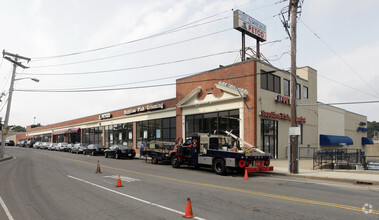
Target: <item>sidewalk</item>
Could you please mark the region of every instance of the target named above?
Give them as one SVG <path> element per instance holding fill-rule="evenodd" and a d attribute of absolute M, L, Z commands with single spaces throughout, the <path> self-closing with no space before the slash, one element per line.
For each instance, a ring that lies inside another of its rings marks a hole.
<path fill-rule="evenodd" d="M 269 173 L 280 175 L 282 175 L 310 179 L 328 180 L 342 182 L 347 182 L 356 184 L 379 185 L 379 171 L 367 170 L 344 170 L 340 169 L 336 170 L 313 170 L 313 159 L 301 159 L 299 162 L 299 174 L 293 174 L 289 173 L 288 164 L 288 159 L 284 159 L 282 160 L 271 160 L 271 165 L 274 166 L 274 171 Z"/>

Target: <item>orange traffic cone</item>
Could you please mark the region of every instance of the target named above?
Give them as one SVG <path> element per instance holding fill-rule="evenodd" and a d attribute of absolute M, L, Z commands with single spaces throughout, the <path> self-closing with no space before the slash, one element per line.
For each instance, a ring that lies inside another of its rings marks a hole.
<path fill-rule="evenodd" d="M 117 183 L 116 187 L 123 187 L 123 185 L 121 183 L 120 175 L 118 175 Z"/>
<path fill-rule="evenodd" d="M 245 173 L 244 180 L 248 180 L 248 173 L 246 167 L 245 169 Z"/>
<path fill-rule="evenodd" d="M 190 198 L 187 198 L 187 202 L 186 211 L 185 215 L 182 217 L 187 218 L 191 218 L 195 217 L 195 216 L 192 211 L 192 208 Z"/>
<path fill-rule="evenodd" d="M 97 174 L 102 173 L 101 170 L 99 161 L 97 161 L 97 167 L 96 172 Z"/>

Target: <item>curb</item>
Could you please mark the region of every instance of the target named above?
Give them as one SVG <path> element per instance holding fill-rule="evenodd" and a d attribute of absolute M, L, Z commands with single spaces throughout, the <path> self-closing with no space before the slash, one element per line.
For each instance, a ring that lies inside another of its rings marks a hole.
<path fill-rule="evenodd" d="M 325 180 L 339 182 L 343 182 L 355 184 L 370 185 L 379 185 L 379 181 L 362 180 L 356 179 L 348 179 L 329 177 L 325 177 L 313 176 L 298 174 L 285 173 L 271 172 L 264 172 L 262 173 L 269 174 L 285 176 L 301 178 L 306 179 Z"/>
<path fill-rule="evenodd" d="M 4 158 L 0 158 L 0 163 L 11 159 L 14 157 L 12 156 L 4 156 Z"/>

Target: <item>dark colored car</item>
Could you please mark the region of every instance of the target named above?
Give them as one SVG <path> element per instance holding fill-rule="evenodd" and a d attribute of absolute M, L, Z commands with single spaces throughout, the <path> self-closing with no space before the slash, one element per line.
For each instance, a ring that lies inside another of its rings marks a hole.
<path fill-rule="evenodd" d="M 5 145 L 8 146 L 15 146 L 15 142 L 12 140 L 7 140 Z"/>
<path fill-rule="evenodd" d="M 115 157 L 115 159 L 126 158 L 132 159 L 134 158 L 136 154 L 135 150 L 131 147 L 120 145 L 113 145 L 108 149 L 104 150 L 104 152 L 105 158 L 110 157 Z"/>
<path fill-rule="evenodd" d="M 98 144 L 91 144 L 86 147 L 88 148 L 83 150 L 83 154 L 87 155 L 96 156 L 94 155 L 104 154 L 104 147 L 102 145 Z"/>

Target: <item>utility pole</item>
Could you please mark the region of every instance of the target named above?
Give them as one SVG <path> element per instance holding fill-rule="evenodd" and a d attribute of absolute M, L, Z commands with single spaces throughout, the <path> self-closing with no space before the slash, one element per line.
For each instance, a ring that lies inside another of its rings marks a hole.
<path fill-rule="evenodd" d="M 6 137 L 8 133 L 8 124 L 10 112 L 11 103 L 12 99 L 14 83 L 15 79 L 17 65 L 18 66 L 22 68 L 29 68 L 25 66 L 20 62 L 17 61 L 20 59 L 25 60 L 28 62 L 32 59 L 25 57 L 10 53 L 3 50 L 3 58 L 13 63 L 13 69 L 10 87 L 9 92 L 7 107 L 4 124 L 2 131 L 2 135 L 0 151 L 0 158 L 4 158 L 4 151 L 6 139 Z M 12 57 L 14 58 L 12 60 L 11 56 Z"/>
<path fill-rule="evenodd" d="M 297 117 L 296 106 L 296 92 L 297 87 L 296 78 L 296 43 L 297 37 L 296 33 L 297 23 L 297 12 L 298 8 L 299 0 L 290 0 L 289 5 L 289 12 L 291 16 L 291 127 L 296 127 L 297 125 L 296 121 Z M 291 160 L 290 169 L 290 173 L 297 174 L 298 172 L 299 161 L 298 160 L 298 140 L 297 135 L 291 135 L 290 140 L 290 154 Z"/>

